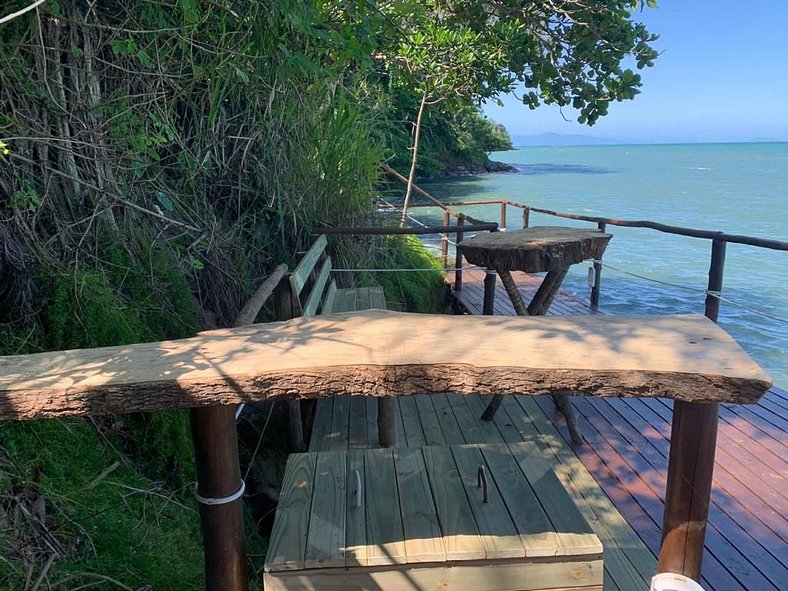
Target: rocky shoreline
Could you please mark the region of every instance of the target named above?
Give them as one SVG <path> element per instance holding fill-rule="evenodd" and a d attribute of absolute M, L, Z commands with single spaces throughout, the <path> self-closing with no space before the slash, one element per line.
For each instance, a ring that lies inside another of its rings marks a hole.
<path fill-rule="evenodd" d="M 486 164 L 477 166 L 469 165 L 460 165 L 448 168 L 443 174 L 434 175 L 432 178 L 442 177 L 465 176 L 473 176 L 481 174 L 508 172 L 518 172 L 517 168 L 506 163 L 489 160 Z"/>

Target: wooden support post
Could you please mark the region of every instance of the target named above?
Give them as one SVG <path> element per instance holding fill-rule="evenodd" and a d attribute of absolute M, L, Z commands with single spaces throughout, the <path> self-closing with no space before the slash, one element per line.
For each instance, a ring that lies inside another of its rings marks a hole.
<path fill-rule="evenodd" d="M 594 284 L 591 291 L 590 303 L 593 308 L 598 308 L 600 294 L 601 278 L 602 267 L 601 260 L 602 256 L 600 255 L 598 260 L 601 262 L 593 261 L 594 277 Z M 603 233 L 606 231 L 606 224 L 603 222 L 598 222 L 598 230 Z"/>
<path fill-rule="evenodd" d="M 681 574 L 700 582 L 706 525 L 710 500 L 715 453 L 719 405 L 715 403 L 703 404 L 674 401 L 662 539 L 659 557 L 658 572 L 669 572 Z"/>
<path fill-rule="evenodd" d="M 446 269 L 448 265 L 448 255 L 449 237 L 448 233 L 443 233 L 441 236 L 441 262 L 443 269 Z M 443 222 L 444 226 L 449 226 L 451 222 L 450 213 L 448 210 L 445 210 L 443 216 Z"/>
<path fill-rule="evenodd" d="M 719 240 L 712 240 L 712 250 L 709 274 L 708 291 L 705 301 L 705 315 L 713 321 L 717 323 L 720 307 L 720 301 L 719 296 L 722 290 L 724 269 L 726 252 L 726 242 Z"/>
<path fill-rule="evenodd" d="M 238 451 L 235 406 L 216 406 L 190 409 L 190 419 L 198 482 L 197 492 L 199 497 L 216 500 L 233 496 L 242 491 L 243 483 L 241 479 Z M 236 499 L 226 503 L 212 504 L 200 503 L 205 563 L 206 591 L 248 591 L 249 585 L 243 518 L 243 500 L 240 494 Z M 234 322 L 235 327 L 253 324 L 260 310 L 287 272 L 287 265 L 279 265 L 261 285 L 240 311 Z"/>
<path fill-rule="evenodd" d="M 489 268 L 486 271 L 484 281 L 484 288 L 483 309 L 482 311 L 483 315 L 494 315 L 494 309 L 495 291 L 496 283 L 496 270 Z"/>
<path fill-rule="evenodd" d="M 303 420 L 301 408 L 301 400 L 287 400 L 288 414 L 288 440 L 289 450 L 294 453 L 298 453 L 306 451 L 305 447 L 304 436 Z"/>
<path fill-rule="evenodd" d="M 558 292 L 569 270 L 568 266 L 554 270 L 548 271 L 528 306 L 528 314 L 533 316 L 546 314 L 555 296 Z"/>
<path fill-rule="evenodd" d="M 462 252 L 459 246 L 464 238 L 463 227 L 465 218 L 463 214 L 459 214 L 457 220 L 456 245 L 456 250 L 454 291 L 460 291 L 462 288 L 462 269 L 463 259 Z"/>
<path fill-rule="evenodd" d="M 378 398 L 378 414 L 377 418 L 378 434 L 379 443 L 381 447 L 395 447 L 397 442 L 395 423 L 395 401 L 393 397 L 387 396 Z"/>
<path fill-rule="evenodd" d="M 522 299 L 522 297 L 509 271 L 500 269 L 496 271 L 499 275 L 517 315 L 522 316 L 529 316 L 527 308 Z M 493 395 L 490 399 L 481 417 L 482 421 L 491 421 L 502 403 L 503 397 L 500 395 Z M 488 311 L 487 297 L 488 299 L 487 280 L 490 275 L 488 269 L 488 275 L 485 276 L 485 292 L 484 309 L 483 314 L 490 315 L 494 313 L 493 308 L 493 304 L 491 303 Z M 492 274 L 492 293 L 490 300 L 494 303 L 494 290 L 495 286 L 494 282 L 495 274 Z"/>
<path fill-rule="evenodd" d="M 499 231 L 506 231 L 507 215 L 507 205 L 505 201 L 500 202 L 500 216 Z"/>
<path fill-rule="evenodd" d="M 672 572 L 682 574 L 700 583 L 701 579 L 705 534 L 710 502 L 717 436 L 719 403 L 695 403 L 674 401 L 662 539 L 659 557 L 658 572 Z M 705 314 L 713 321 L 717 321 L 719 309 L 719 294 L 722 289 L 726 244 L 723 240 L 713 240 Z"/>
<path fill-rule="evenodd" d="M 288 436 L 289 448 L 291 452 L 297 453 L 305 451 L 304 432 L 300 400 L 288 400 Z M 288 278 L 285 278 L 280 281 L 275 291 L 275 298 L 276 316 L 277 320 L 288 320 L 294 317 L 293 293 Z"/>
<path fill-rule="evenodd" d="M 507 293 L 517 315 L 522 316 L 528 316 L 530 315 L 520 292 L 515 283 L 510 271 L 500 268 L 496 270 Z"/>
<path fill-rule="evenodd" d="M 198 486 L 197 492 L 202 497 L 210 499 L 221 499 L 238 493 L 242 483 L 238 458 L 238 449 L 234 406 L 196 408 L 190 411 L 191 427 L 195 452 Z M 204 543 L 205 575 L 205 591 L 248 591 L 249 585 L 243 522 L 243 503 L 241 497 L 233 501 L 223 504 L 199 504 Z"/>
<path fill-rule="evenodd" d="M 522 215 L 523 229 L 525 229 L 529 227 L 529 221 L 530 211 L 527 207 L 522 210 Z"/>
<path fill-rule="evenodd" d="M 569 395 L 561 394 L 550 395 L 556 407 L 564 416 L 571 439 L 576 444 L 583 444 L 585 441 L 578 426 L 571 400 Z"/>

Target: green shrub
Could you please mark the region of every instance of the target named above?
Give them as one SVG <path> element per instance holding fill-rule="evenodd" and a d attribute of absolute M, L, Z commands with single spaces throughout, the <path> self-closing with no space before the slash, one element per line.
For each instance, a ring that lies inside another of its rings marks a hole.
<path fill-rule="evenodd" d="M 444 298 L 444 279 L 440 260 L 433 254 L 414 236 L 388 236 L 385 241 L 385 255 L 377 261 L 381 268 L 400 269 L 434 269 L 434 271 L 406 272 L 384 272 L 376 274 L 378 283 L 383 286 L 389 305 L 400 304 L 406 311 L 424 313 L 436 313 L 442 311 Z"/>

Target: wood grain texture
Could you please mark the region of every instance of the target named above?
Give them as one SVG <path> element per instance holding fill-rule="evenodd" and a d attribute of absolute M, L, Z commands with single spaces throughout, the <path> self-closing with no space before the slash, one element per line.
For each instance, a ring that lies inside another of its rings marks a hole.
<path fill-rule="evenodd" d="M 326 237 L 322 235 L 318 237 L 293 271 L 290 277 L 290 281 L 292 289 L 296 296 L 300 296 L 302 290 L 308 281 L 320 257 L 327 247 L 327 241 Z"/>
<path fill-rule="evenodd" d="M 411 591 L 434 590 L 467 591 L 602 591 L 602 586 L 594 583 L 601 577 L 602 561 L 596 560 L 565 565 L 560 569 L 552 563 L 525 563 L 518 561 L 475 562 L 454 564 L 440 564 L 404 565 L 374 568 L 326 569 L 310 572 L 287 572 L 265 573 L 264 580 L 265 591 L 300 591 L 309 590 L 332 591 Z"/>
<path fill-rule="evenodd" d="M 366 516 L 364 488 L 365 472 L 364 450 L 358 449 L 350 449 L 347 455 L 346 516 L 346 539 L 344 551 L 347 566 L 366 566 L 368 562 L 367 558 L 368 550 L 366 532 Z"/>
<path fill-rule="evenodd" d="M 343 394 L 375 396 L 440 392 L 522 394 L 571 393 L 602 396 L 662 396 L 690 402 L 756 402 L 771 385 L 770 379 L 723 330 L 699 315 L 655 317 L 490 317 L 410 314 L 374 310 L 205 332 L 191 339 L 0 358 L 0 418 L 16 419 L 145 411 L 276 399 L 309 398 Z M 451 333 L 452 340 L 440 338 Z"/>
<path fill-rule="evenodd" d="M 450 447 L 423 447 L 425 463 L 443 536 L 447 561 L 464 560 L 474 560 L 487 558 L 485 546 L 481 538 L 461 480 L 461 475 L 456 465 Z"/>
<path fill-rule="evenodd" d="M 392 449 L 370 449 L 365 451 L 365 501 L 367 526 L 368 562 L 369 566 L 399 564 L 407 562 L 395 464 Z"/>
<path fill-rule="evenodd" d="M 431 491 L 421 450 L 412 448 L 394 449 L 394 457 L 397 473 L 397 485 L 399 494 L 403 525 L 406 557 L 409 564 L 421 562 L 444 562 L 447 558 L 436 510 Z"/>
<path fill-rule="evenodd" d="M 483 488 L 478 486 L 477 475 L 480 466 L 484 461 L 478 446 L 456 446 L 450 448 L 456 464 L 460 480 L 464 488 L 488 559 L 525 557 L 525 550 L 517 530 L 506 508 L 489 467 L 484 467 L 488 474 L 488 503 L 483 501 Z"/>
<path fill-rule="evenodd" d="M 562 269 L 584 260 L 601 258 L 604 251 L 612 235 L 595 231 L 574 228 L 547 226 L 539 226 L 520 230 L 505 232 L 481 233 L 461 243 L 460 248 L 468 262 L 475 265 L 511 271 L 517 270 L 533 273 Z"/>
<path fill-rule="evenodd" d="M 317 313 L 320 304 L 323 299 L 323 294 L 329 279 L 332 266 L 331 256 L 327 256 L 316 279 L 311 291 L 303 306 L 302 316 L 308 317 L 313 316 Z"/>
<path fill-rule="evenodd" d="M 531 399 L 520 397 L 507 397 L 503 403 L 503 408 L 509 410 L 509 416 L 523 434 L 525 440 L 533 440 L 543 453 L 555 460 L 554 471 L 574 502 L 605 548 L 605 559 L 606 571 L 621 590 L 646 588 L 651 577 L 656 571 L 657 559 L 646 547 L 593 477 L 560 437 L 559 433 Z M 539 432 L 537 438 L 531 434 L 534 428 Z"/>
<path fill-rule="evenodd" d="M 264 571 L 303 569 L 306 550 L 307 536 L 315 470 L 316 454 L 291 454 L 289 458 L 280 493 L 280 498 L 264 567 Z"/>
<path fill-rule="evenodd" d="M 521 538 L 525 551 L 525 557 L 531 557 L 563 555 L 567 552 L 529 483 L 506 447 L 498 445 L 486 445 L 482 450 L 484 461 L 494 475 L 495 483 Z"/>
<path fill-rule="evenodd" d="M 304 564 L 304 568 L 345 567 L 346 529 L 346 512 L 347 456 L 346 452 L 324 452 L 317 455 L 311 506 Z"/>

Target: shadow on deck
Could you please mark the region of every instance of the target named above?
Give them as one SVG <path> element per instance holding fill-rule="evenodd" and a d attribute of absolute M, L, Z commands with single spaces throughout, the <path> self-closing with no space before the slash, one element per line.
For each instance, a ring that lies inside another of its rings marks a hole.
<path fill-rule="evenodd" d="M 478 420 L 487 402 L 480 396 L 445 395 L 400 397 L 396 406 L 398 445 L 410 447 L 472 443 L 509 443 L 533 440 L 551 461 L 573 499 L 605 546 L 605 589 L 627 591 L 646 588 L 655 569 L 660 540 L 671 420 L 671 400 L 574 397 L 578 422 L 587 443 L 573 446 L 561 414 L 556 412 L 549 397 L 507 396 L 493 423 Z M 788 393 L 775 387 L 756 405 L 721 405 L 717 455 L 703 569 L 703 585 L 707 591 L 778 591 L 788 584 L 788 488 L 786 484 L 788 448 Z M 373 398 L 341 398 L 319 400 L 309 451 L 377 447 L 377 404 Z M 463 291 L 457 297 L 471 313 L 481 313 L 483 273 L 465 272 Z M 596 314 L 585 303 L 561 293 L 551 307 L 550 314 Z M 504 290 L 496 290 L 496 314 L 515 314 Z M 519 273 L 515 278 L 527 299 L 539 282 Z"/>

